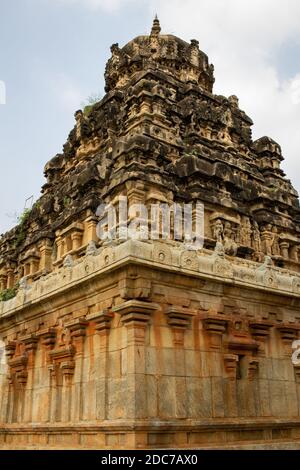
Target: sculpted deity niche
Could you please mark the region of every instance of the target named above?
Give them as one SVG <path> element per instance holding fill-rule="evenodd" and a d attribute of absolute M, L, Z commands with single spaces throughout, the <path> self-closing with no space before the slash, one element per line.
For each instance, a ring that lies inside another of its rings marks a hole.
<path fill-rule="evenodd" d="M 211 228 L 213 237 L 218 243 L 223 243 L 226 254 L 236 257 L 239 247 L 246 247 L 250 249 L 249 253 L 252 255 L 253 260 L 260 261 L 263 259 L 263 253 L 267 246 L 270 253 L 275 257 L 280 250 L 278 234 L 276 230 L 268 232 L 272 234 L 272 238 L 269 240 L 264 238 L 264 250 L 263 247 L 259 225 L 254 219 L 251 225 L 250 217 L 237 215 L 236 220 L 227 220 L 223 217 L 217 218 L 211 222 Z"/>

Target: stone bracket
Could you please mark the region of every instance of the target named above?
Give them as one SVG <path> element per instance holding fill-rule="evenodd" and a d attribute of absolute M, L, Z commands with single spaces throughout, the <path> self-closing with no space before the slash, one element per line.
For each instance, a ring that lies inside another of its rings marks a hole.
<path fill-rule="evenodd" d="M 110 330 L 111 326 L 112 319 L 114 318 L 114 314 L 108 310 L 107 309 L 103 310 L 103 311 L 87 315 L 87 320 L 94 322 L 96 331 L 100 333 L 102 332 L 106 332 Z"/>
<path fill-rule="evenodd" d="M 192 317 L 196 315 L 196 313 L 189 310 L 185 308 L 171 305 L 166 307 L 165 312 L 167 316 L 167 321 L 169 325 L 172 329 L 173 333 L 174 344 L 183 346 L 184 342 L 184 333 L 186 329 L 190 326 Z"/>
<path fill-rule="evenodd" d="M 150 319 L 152 313 L 160 307 L 157 304 L 153 303 L 140 301 L 136 300 L 130 300 L 114 307 L 113 308 L 113 312 L 121 314 L 122 323 L 126 324 L 134 322 L 143 323 L 148 323 Z"/>
<path fill-rule="evenodd" d="M 203 323 L 204 327 L 208 334 L 209 338 L 210 347 L 211 349 L 220 350 L 222 346 L 222 338 L 226 331 L 228 325 L 229 319 L 223 315 L 213 314 L 208 313 L 203 319 Z"/>
<path fill-rule="evenodd" d="M 128 331 L 128 342 L 136 344 L 144 344 L 147 324 L 149 323 L 151 318 L 151 314 L 156 311 L 160 307 L 154 303 L 146 302 L 135 300 L 129 300 L 120 305 L 118 305 L 113 308 L 113 312 L 120 314 L 122 323 L 127 327 Z"/>

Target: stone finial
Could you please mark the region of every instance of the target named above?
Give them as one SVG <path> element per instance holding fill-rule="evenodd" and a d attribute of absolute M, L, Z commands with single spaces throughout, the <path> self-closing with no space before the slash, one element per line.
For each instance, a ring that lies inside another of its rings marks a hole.
<path fill-rule="evenodd" d="M 153 20 L 153 25 L 151 31 L 151 36 L 158 36 L 160 34 L 161 30 L 160 23 L 158 18 L 156 14 L 154 21 Z"/>

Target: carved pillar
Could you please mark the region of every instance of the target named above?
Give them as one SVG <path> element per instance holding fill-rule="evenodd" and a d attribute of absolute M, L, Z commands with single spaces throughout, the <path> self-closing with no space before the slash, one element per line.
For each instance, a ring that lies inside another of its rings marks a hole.
<path fill-rule="evenodd" d="M 133 419 L 138 418 L 147 418 L 147 392 L 145 376 L 145 344 L 147 328 L 151 318 L 151 314 L 158 309 L 158 305 L 153 303 L 134 300 L 130 300 L 113 308 L 113 311 L 121 315 L 121 321 L 126 326 L 127 330 L 127 392 L 125 391 L 124 398 L 127 403 L 127 418 Z"/>
<path fill-rule="evenodd" d="M 280 246 L 281 254 L 284 259 L 289 259 L 289 243 L 285 241 L 281 241 L 283 242 L 280 242 Z"/>
<path fill-rule="evenodd" d="M 225 372 L 227 376 L 226 386 L 225 388 L 227 407 L 228 405 L 228 414 L 230 417 L 234 417 L 238 416 L 237 401 L 237 390 L 236 388 L 237 370 L 239 358 L 238 355 L 232 354 L 224 354 L 224 362 Z"/>
<path fill-rule="evenodd" d="M 10 410 L 10 422 L 19 422 L 30 421 L 31 417 L 32 396 L 34 361 L 34 357 L 37 346 L 37 338 L 33 335 L 27 335 L 29 336 L 24 336 L 17 342 L 10 342 L 6 348 L 6 352 L 8 359 L 10 390 L 11 405 Z"/>
<path fill-rule="evenodd" d="M 46 271 L 50 271 L 51 269 L 52 261 L 51 256 L 52 258 L 52 254 L 53 246 L 51 240 L 47 239 L 42 241 L 39 248 L 40 250 L 40 257 L 41 255 L 40 262 L 40 269 Z"/>
<path fill-rule="evenodd" d="M 96 391 L 96 419 L 101 420 L 108 419 L 108 404 L 109 398 L 108 394 L 109 356 L 109 337 L 112 321 L 114 314 L 105 309 L 104 311 L 87 315 L 87 319 L 95 324 L 95 331 L 99 339 L 99 352 L 94 346 L 95 356 L 95 371 L 96 377 L 95 381 Z"/>
<path fill-rule="evenodd" d="M 64 253 L 64 243 L 59 230 L 58 232 L 57 230 L 56 235 L 57 255 L 57 261 L 61 259 L 63 257 Z"/>
<path fill-rule="evenodd" d="M 79 250 L 82 244 L 83 232 L 84 231 L 83 224 L 77 222 L 72 224 L 65 229 L 61 231 L 61 236 L 64 237 L 65 242 L 67 246 L 67 252 L 74 251 L 76 251 L 75 252 Z"/>
<path fill-rule="evenodd" d="M 40 338 L 42 349 L 42 364 L 46 364 L 45 365 L 49 372 L 45 377 L 45 383 L 48 387 L 49 392 L 46 400 L 48 404 L 48 408 L 47 421 L 49 422 L 53 421 L 52 418 L 53 410 L 55 406 L 53 402 L 55 398 L 55 377 L 51 373 L 51 358 L 49 353 L 54 347 L 56 340 L 56 329 L 52 327 L 39 330 L 35 335 Z"/>
<path fill-rule="evenodd" d="M 23 420 L 24 395 L 24 388 L 26 385 L 28 374 L 27 370 L 28 356 L 26 352 L 19 350 L 17 354 L 12 358 L 8 361 L 10 382 L 12 386 L 12 411 L 11 422 L 17 422 Z"/>
<path fill-rule="evenodd" d="M 72 250 L 73 250 L 77 251 L 81 246 L 82 237 L 82 233 L 78 232 L 74 232 L 71 234 L 72 246 Z"/>
<path fill-rule="evenodd" d="M 12 372 L 12 371 L 9 366 L 8 373 L 8 383 L 9 381 L 8 390 L 8 398 L 7 413 L 5 419 L 6 423 L 11 423 L 13 420 L 14 395 L 14 378 Z M 5 348 L 5 352 L 7 358 L 8 366 L 10 361 L 14 356 L 16 349 L 16 342 L 14 341 L 10 341 L 6 344 Z"/>
<path fill-rule="evenodd" d="M 83 360 L 84 352 L 84 342 L 86 334 L 86 329 L 89 322 L 84 318 L 78 318 L 66 324 L 65 326 L 70 332 L 71 341 L 76 351 L 76 369 L 74 377 L 75 406 L 73 406 L 74 415 L 71 419 L 71 412 L 72 407 L 71 398 L 72 398 L 71 381 L 74 371 L 74 365 L 70 370 L 66 365 L 64 368 L 63 373 L 65 380 L 65 385 L 63 389 L 63 399 L 64 403 L 68 404 L 68 408 L 65 406 L 65 412 L 62 417 L 63 421 L 69 421 L 71 420 L 77 422 L 83 418 L 83 401 L 84 397 L 83 382 L 83 370 L 84 364 Z"/>
<path fill-rule="evenodd" d="M 27 367 L 27 379 L 26 390 L 24 393 L 24 421 L 28 422 L 32 422 L 32 409 L 34 402 L 34 396 L 33 392 L 34 386 L 34 369 L 35 371 L 34 361 L 38 343 L 38 338 L 33 334 L 22 337 L 22 343 L 24 344 L 24 348 L 28 358 Z"/>
<path fill-rule="evenodd" d="M 30 262 L 26 262 L 25 264 L 24 262 L 24 276 L 29 276 L 31 274 L 30 269 Z"/>
<path fill-rule="evenodd" d="M 258 369 L 259 365 L 259 361 L 257 358 L 249 357 L 248 362 L 248 374 L 247 376 L 250 381 L 253 381 L 257 374 Z"/>
<path fill-rule="evenodd" d="M 186 385 L 184 377 L 186 376 L 184 343 L 185 331 L 191 326 L 191 320 L 195 313 L 185 308 L 174 306 L 168 306 L 165 311 L 167 317 L 167 321 L 172 330 L 173 338 L 175 362 L 175 391 L 177 399 L 176 400 L 176 416 L 179 418 L 187 418 L 186 399 Z"/>
<path fill-rule="evenodd" d="M 7 267 L 7 288 L 11 289 L 12 288 L 13 288 L 15 283 L 14 280 L 14 272 L 15 268 L 14 264 L 8 264 Z"/>
<path fill-rule="evenodd" d="M 40 260 L 39 256 L 36 255 L 29 257 L 28 261 L 30 265 L 30 274 L 32 275 L 36 273 L 39 269 L 39 266 Z"/>
<path fill-rule="evenodd" d="M 93 241 L 97 242 L 98 240 L 97 234 L 96 232 L 98 220 L 96 217 L 92 216 L 90 216 L 85 221 L 87 229 L 86 239 L 87 243 L 91 241 Z"/>
<path fill-rule="evenodd" d="M 2 271 L 0 274 L 0 291 L 2 291 L 6 289 L 7 287 L 7 277 L 6 272 Z"/>
<path fill-rule="evenodd" d="M 297 245 L 293 245 L 290 249 L 290 259 L 296 262 L 300 261 L 299 260 L 298 253 L 298 247 Z"/>
<path fill-rule="evenodd" d="M 238 355 L 232 354 L 225 354 L 224 357 L 224 361 L 225 371 L 227 375 L 230 380 L 235 381 L 237 377 L 237 373 Z"/>
<path fill-rule="evenodd" d="M 75 349 L 72 344 L 66 344 L 52 350 L 49 353 L 52 363 L 50 364 L 49 369 L 53 383 L 54 390 L 52 404 L 51 421 L 62 421 L 63 417 L 65 418 L 69 413 L 69 397 L 67 402 L 63 402 L 63 388 L 68 387 L 74 372 L 75 365 L 74 361 Z"/>

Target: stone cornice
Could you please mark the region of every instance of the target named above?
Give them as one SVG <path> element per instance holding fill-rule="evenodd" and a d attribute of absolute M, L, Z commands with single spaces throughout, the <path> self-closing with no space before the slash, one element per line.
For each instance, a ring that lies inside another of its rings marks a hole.
<path fill-rule="evenodd" d="M 276 295 L 293 297 L 300 300 L 300 276 L 287 270 L 249 261 L 243 261 L 218 255 L 217 253 L 210 254 L 205 250 L 198 254 L 184 249 L 184 245 L 175 243 L 147 242 L 129 240 L 121 244 L 112 246 L 106 246 L 97 250 L 94 255 L 85 256 L 75 261 L 72 267 L 63 267 L 37 280 L 30 285 L 24 283 L 24 287 L 19 290 L 16 297 L 6 302 L 0 302 L 0 321 L 18 313 L 29 307 L 39 306 L 47 300 L 57 298 L 73 288 L 80 289 L 85 283 L 89 283 L 91 294 L 93 291 L 92 282 L 99 277 L 129 264 L 135 264 L 148 266 L 156 270 L 162 270 L 203 279 L 209 281 L 220 282 L 245 288 L 263 291 Z M 193 258 L 193 263 L 188 263 L 189 257 Z"/>

